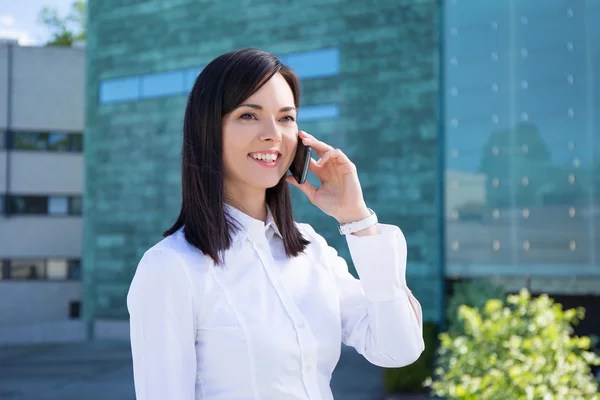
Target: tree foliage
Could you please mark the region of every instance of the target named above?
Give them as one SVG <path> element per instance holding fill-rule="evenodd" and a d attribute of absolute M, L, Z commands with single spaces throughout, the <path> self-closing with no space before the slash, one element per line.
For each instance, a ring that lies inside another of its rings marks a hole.
<path fill-rule="evenodd" d="M 61 16 L 56 8 L 52 7 L 44 7 L 38 14 L 38 22 L 46 26 L 51 31 L 51 38 L 46 45 L 51 46 L 71 46 L 74 42 L 86 40 L 87 28 L 87 0 L 77 0 L 72 3 L 71 9 L 66 16 Z"/>
<path fill-rule="evenodd" d="M 600 365 L 600 357 L 591 351 L 593 341 L 588 337 L 577 337 L 573 335 L 573 325 L 585 317 L 583 308 L 565 310 L 545 294 L 533 299 L 527 290 L 523 289 L 518 295 L 508 295 L 506 303 L 499 299 L 488 300 L 482 310 L 465 306 L 458 308 L 459 317 L 464 323 L 464 331 L 456 333 L 441 333 L 440 338 L 439 357 L 433 380 L 429 380 L 428 385 L 434 394 L 446 399 L 481 400 L 499 400 L 542 399 L 546 400 L 599 399 L 598 384 L 591 373 L 591 365 Z"/>

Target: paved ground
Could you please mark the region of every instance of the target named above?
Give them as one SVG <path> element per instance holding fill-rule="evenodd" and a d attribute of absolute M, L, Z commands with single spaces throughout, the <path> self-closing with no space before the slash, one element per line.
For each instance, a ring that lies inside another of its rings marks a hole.
<path fill-rule="evenodd" d="M 135 400 L 132 379 L 130 348 L 128 343 L 118 342 L 98 341 L 64 345 L 44 345 L 0 348 L 0 400 Z M 332 381 L 332 387 L 336 400 L 383 400 L 381 369 L 368 363 L 352 349 L 344 348 L 343 354 Z"/>

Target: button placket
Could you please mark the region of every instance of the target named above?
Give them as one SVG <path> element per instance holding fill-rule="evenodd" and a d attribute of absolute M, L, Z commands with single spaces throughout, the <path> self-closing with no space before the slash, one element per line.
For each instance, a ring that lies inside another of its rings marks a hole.
<path fill-rule="evenodd" d="M 278 268 L 274 268 L 275 261 L 270 252 L 268 243 L 261 241 L 252 242 L 256 252 L 282 304 L 292 323 L 297 336 L 302 366 L 301 367 L 301 372 L 303 376 L 303 381 L 310 398 L 318 398 L 319 394 L 316 378 L 316 345 L 316 341 L 302 314 L 293 300 L 289 299 L 280 279 L 280 272 Z"/>

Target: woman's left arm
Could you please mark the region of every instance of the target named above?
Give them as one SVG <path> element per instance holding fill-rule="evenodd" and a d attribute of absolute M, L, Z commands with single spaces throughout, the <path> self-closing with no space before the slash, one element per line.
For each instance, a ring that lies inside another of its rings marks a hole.
<path fill-rule="evenodd" d="M 386 367 L 401 367 L 412 363 L 418 359 L 424 349 L 422 330 L 422 307 L 406 285 L 406 271 L 407 249 L 405 237 L 397 226 L 377 224 L 379 234 L 364 236 L 347 235 L 347 241 L 353 262 L 360 279 L 354 278 L 349 272 L 345 261 L 337 256 L 330 263 L 336 282 L 340 302 L 344 343 L 354 347 L 372 363 Z"/>
<path fill-rule="evenodd" d="M 326 255 L 326 262 L 331 269 L 336 283 L 340 304 L 344 343 L 354 347 L 372 363 L 384 367 L 401 367 L 415 362 L 424 350 L 422 334 L 422 314 L 421 307 L 408 288 L 405 281 L 407 252 L 406 240 L 400 229 L 394 226 L 379 224 L 347 236 L 348 245 L 360 280 L 355 279 L 348 271 L 347 263 L 318 235 L 314 234 Z M 301 130 L 298 137 L 305 145 L 312 146 L 320 161 L 310 160 L 310 169 L 321 182 L 320 188 L 315 187 L 308 181 L 300 185 L 291 176 L 286 180 L 300 189 L 311 202 L 340 223 L 344 223 L 362 220 L 370 214 L 365 205 L 356 167 L 341 150 L 336 149 Z"/>
<path fill-rule="evenodd" d="M 334 279 L 339 300 L 343 343 L 353 347 L 373 364 L 383 367 L 400 367 L 408 365 L 416 361 L 424 350 L 424 344 L 422 334 L 422 312 L 420 304 L 407 287 L 405 277 L 407 251 L 405 239 L 399 227 L 382 224 L 377 224 L 379 234 L 359 237 L 352 235 L 347 235 L 347 241 L 354 264 L 360 279 L 356 279 L 348 270 L 347 262 L 338 255 L 336 250 L 327 244 L 321 236 L 315 233 L 311 234 L 319 246 Z"/>

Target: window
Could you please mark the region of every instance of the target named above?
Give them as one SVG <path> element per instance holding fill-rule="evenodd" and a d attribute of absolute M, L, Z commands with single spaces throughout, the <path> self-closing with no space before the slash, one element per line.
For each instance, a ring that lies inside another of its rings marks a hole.
<path fill-rule="evenodd" d="M 16 150 L 37 151 L 73 152 L 82 152 L 83 146 L 83 135 L 80 133 L 54 132 L 37 132 L 11 131 L 7 138 L 7 148 Z"/>
<path fill-rule="evenodd" d="M 50 259 L 11 259 L 0 260 L 0 280 L 6 280 L 10 279 L 19 280 L 46 280 L 50 281 L 75 280 L 80 280 L 81 274 L 80 259 L 52 258 Z"/>
<path fill-rule="evenodd" d="M 188 91 L 191 91 L 196 80 L 199 75 L 202 71 L 203 68 L 192 68 L 184 71 L 184 89 Z"/>
<path fill-rule="evenodd" d="M 5 195 L 0 195 L 0 215 L 5 213 Z"/>
<path fill-rule="evenodd" d="M 69 202 L 67 197 L 49 197 L 48 202 L 48 214 L 53 215 L 65 215 L 69 213 Z"/>
<path fill-rule="evenodd" d="M 598 109 L 592 100 L 598 89 L 590 79 L 596 67 L 594 56 L 600 48 L 592 30 L 586 29 L 597 15 L 587 3 L 570 4 L 560 1 L 551 1 L 543 8 L 531 1 L 515 2 L 457 2 L 445 4 L 444 61 L 445 142 L 446 268 L 447 274 L 535 274 L 588 274 L 600 275 L 597 261 L 600 257 L 597 228 L 600 223 L 597 191 L 600 137 L 592 122 L 598 119 Z"/>
<path fill-rule="evenodd" d="M 300 79 L 317 78 L 322 78 L 340 74 L 340 58 L 339 49 L 333 48 L 313 51 L 302 53 L 292 54 L 280 57 L 283 63 L 289 66 L 297 75 Z"/>
<path fill-rule="evenodd" d="M 68 261 L 68 279 L 73 280 L 80 280 L 81 278 L 81 261 L 78 259 L 73 259 Z"/>
<path fill-rule="evenodd" d="M 339 109 L 337 105 L 333 104 L 329 104 L 327 105 L 309 106 L 301 107 L 298 113 L 298 121 L 303 122 L 326 119 L 339 117 Z"/>
<path fill-rule="evenodd" d="M 0 149 L 3 149 L 7 147 L 7 145 L 6 132 L 2 131 L 0 131 Z"/>
<path fill-rule="evenodd" d="M 68 260 L 64 259 L 48 259 L 46 265 L 46 276 L 48 280 L 66 280 L 68 276 Z"/>
<path fill-rule="evenodd" d="M 82 197 L 80 196 L 74 196 L 69 198 L 69 215 L 82 215 Z"/>
<path fill-rule="evenodd" d="M 12 132 L 12 148 L 16 150 L 46 150 L 48 146 L 48 133 L 38 132 Z"/>
<path fill-rule="evenodd" d="M 133 101 L 146 98 L 181 95 L 187 94 L 191 89 L 196 79 L 204 67 L 193 67 L 182 69 L 151 74 L 112 79 L 100 82 L 99 89 L 99 104 Z M 300 79 L 307 79 L 324 78 L 339 75 L 340 71 L 340 51 L 336 48 L 329 48 L 312 51 L 278 56 L 281 61 L 292 68 Z"/>
<path fill-rule="evenodd" d="M 3 259 L 5 260 L 0 260 L 0 280 L 7 279 L 9 278 L 10 274 L 10 264 L 9 260 Z"/>
<path fill-rule="evenodd" d="M 99 99 L 100 104 L 124 101 L 130 101 L 139 99 L 140 95 L 140 77 L 130 77 L 128 78 L 122 78 L 109 80 L 105 81 L 100 84 Z"/>
<path fill-rule="evenodd" d="M 7 201 L 7 212 L 10 214 L 41 215 L 48 213 L 48 197 L 44 196 L 8 196 Z"/>
<path fill-rule="evenodd" d="M 82 196 L 25 196 L 11 195 L 5 197 L 5 213 L 12 215 L 40 215 L 63 216 L 71 215 L 74 216 L 80 216 L 82 213 Z M 2 212 L 2 204 L 0 201 L 0 212 Z"/>
<path fill-rule="evenodd" d="M 184 75 L 182 70 L 146 75 L 141 78 L 141 98 L 147 98 L 183 94 L 184 92 Z"/>
<path fill-rule="evenodd" d="M 68 151 L 73 152 L 83 152 L 83 135 L 81 134 L 71 134 L 69 137 L 69 147 Z"/>
<path fill-rule="evenodd" d="M 31 280 L 46 279 L 46 271 L 45 264 L 44 260 L 10 260 L 10 279 L 21 280 Z"/>
<path fill-rule="evenodd" d="M 48 134 L 48 142 L 47 149 L 55 151 L 69 151 L 69 135 L 65 133 L 52 132 Z"/>

